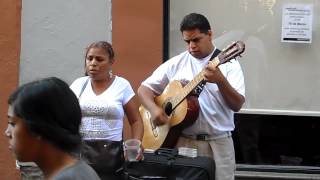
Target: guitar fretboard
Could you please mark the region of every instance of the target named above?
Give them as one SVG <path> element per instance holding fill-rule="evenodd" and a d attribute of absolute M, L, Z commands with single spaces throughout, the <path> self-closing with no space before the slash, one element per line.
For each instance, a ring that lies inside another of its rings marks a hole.
<path fill-rule="evenodd" d="M 205 80 L 204 75 L 204 69 L 194 77 L 189 83 L 185 85 L 179 95 L 175 96 L 174 99 L 171 100 L 172 106 L 173 111 L 190 93 L 201 83 Z M 215 59 L 209 62 L 215 67 L 218 66 L 220 62 L 219 57 L 218 55 Z"/>
<path fill-rule="evenodd" d="M 233 58 L 234 58 L 244 52 L 245 46 L 245 45 L 242 41 L 238 41 L 228 46 L 227 48 L 220 52 L 218 56 L 216 57 L 211 61 L 209 61 L 211 65 L 217 67 L 217 66 L 226 62 Z M 205 83 L 204 73 L 204 69 L 194 77 L 195 78 L 182 88 L 182 92 L 178 95 L 170 99 L 171 106 L 170 111 L 173 111 L 189 94 L 201 83 Z"/>

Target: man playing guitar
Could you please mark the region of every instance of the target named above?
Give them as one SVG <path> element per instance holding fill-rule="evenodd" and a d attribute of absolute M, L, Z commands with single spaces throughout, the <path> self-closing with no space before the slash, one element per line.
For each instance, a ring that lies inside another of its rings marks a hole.
<path fill-rule="evenodd" d="M 245 89 L 243 73 L 239 63 L 235 58 L 228 62 L 217 67 L 217 64 L 209 63 L 214 52 L 218 51 L 212 42 L 213 36 L 210 25 L 206 17 L 200 14 L 192 13 L 184 17 L 180 25 L 180 29 L 183 39 L 186 43 L 187 50 L 163 63 L 142 83 L 138 90 L 138 94 L 143 105 L 150 113 L 151 118 L 154 123 L 160 126 L 169 123 L 173 110 L 172 103 L 160 106 L 155 101 L 160 94 L 164 93 L 167 85 L 174 81 L 184 82 L 193 80 L 196 75 L 203 71 L 203 80 L 206 84 L 201 88 L 201 92 L 197 98 L 199 105 L 199 111 L 194 123 L 183 130 L 175 147 L 185 147 L 196 148 L 199 156 L 207 156 L 211 157 L 215 160 L 216 166 L 215 174 L 217 180 L 227 179 L 228 180 L 234 179 L 235 163 L 235 158 L 233 142 L 230 132 L 234 130 L 234 113 L 240 110 L 245 100 Z"/>

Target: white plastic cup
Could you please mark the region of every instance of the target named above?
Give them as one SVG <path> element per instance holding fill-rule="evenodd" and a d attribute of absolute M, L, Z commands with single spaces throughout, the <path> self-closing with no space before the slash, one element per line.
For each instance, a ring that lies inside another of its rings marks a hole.
<path fill-rule="evenodd" d="M 137 139 L 129 139 L 125 141 L 124 144 L 125 155 L 126 155 L 128 161 L 130 162 L 137 161 L 136 158 L 138 155 L 140 151 L 141 141 Z"/>

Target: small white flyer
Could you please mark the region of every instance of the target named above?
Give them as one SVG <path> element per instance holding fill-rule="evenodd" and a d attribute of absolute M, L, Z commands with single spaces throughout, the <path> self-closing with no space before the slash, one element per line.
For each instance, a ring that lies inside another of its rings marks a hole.
<path fill-rule="evenodd" d="M 282 30 L 281 41 L 283 42 L 304 43 L 311 43 L 312 41 L 312 33 L 313 11 L 313 4 L 285 4 L 283 5 L 282 14 Z"/>

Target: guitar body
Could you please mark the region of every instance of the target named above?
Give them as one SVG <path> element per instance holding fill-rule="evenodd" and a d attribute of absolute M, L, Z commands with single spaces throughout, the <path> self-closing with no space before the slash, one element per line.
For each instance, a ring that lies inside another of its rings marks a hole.
<path fill-rule="evenodd" d="M 184 129 L 192 125 L 197 119 L 199 115 L 200 105 L 199 107 L 198 97 L 193 95 L 189 95 L 186 99 L 188 105 L 187 106 L 187 112 L 183 120 L 183 121 L 176 125 L 171 127 L 168 133 L 166 138 L 161 147 L 168 148 L 174 148 L 183 130 Z M 178 111 L 175 112 L 179 113 Z"/>
<path fill-rule="evenodd" d="M 183 129 L 193 124 L 193 122 L 197 119 L 199 112 L 199 105 L 198 100 L 196 96 L 190 95 L 185 99 L 171 112 L 170 116 L 168 123 L 160 126 L 155 125 L 152 121 L 150 112 L 142 106 L 139 107 L 140 114 L 143 120 L 144 126 L 144 134 L 142 142 L 144 148 L 149 149 L 157 149 L 161 147 L 174 147 Z M 173 81 L 168 84 L 163 93 L 155 98 L 155 103 L 160 107 L 165 108 L 166 104 L 173 100 L 176 95 L 177 97 L 183 88 L 179 81 Z"/>

